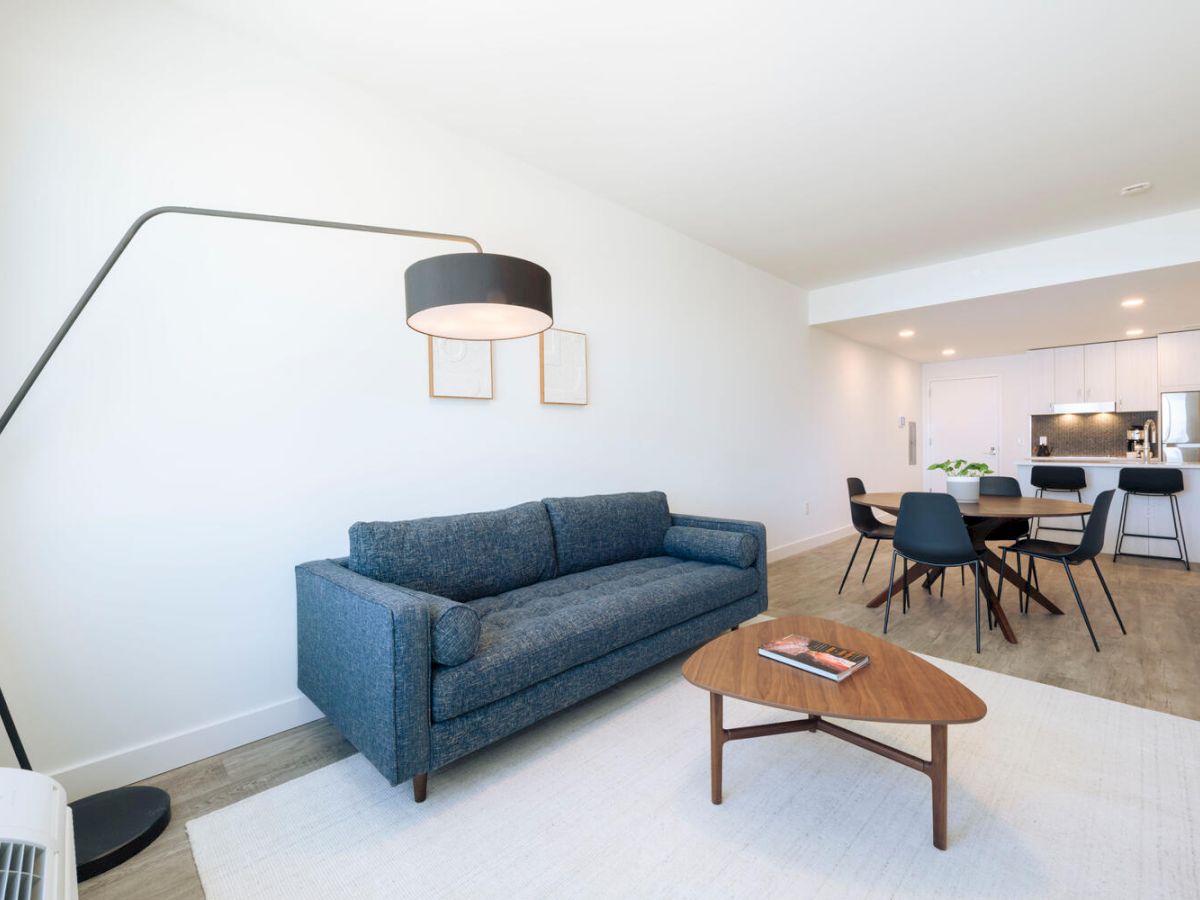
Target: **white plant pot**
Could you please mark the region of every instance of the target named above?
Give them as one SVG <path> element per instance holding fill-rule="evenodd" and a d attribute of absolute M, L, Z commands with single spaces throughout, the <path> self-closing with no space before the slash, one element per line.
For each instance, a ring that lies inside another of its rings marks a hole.
<path fill-rule="evenodd" d="M 959 476 L 955 477 L 947 476 L 947 492 L 960 503 L 976 503 L 979 499 L 979 477 Z"/>

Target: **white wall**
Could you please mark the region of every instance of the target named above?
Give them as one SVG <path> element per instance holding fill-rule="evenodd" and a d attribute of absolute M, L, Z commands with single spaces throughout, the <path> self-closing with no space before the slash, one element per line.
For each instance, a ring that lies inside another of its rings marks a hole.
<path fill-rule="evenodd" d="M 538 405 L 536 338 L 495 345 L 495 401 L 430 400 L 427 395 L 425 342 L 402 323 L 402 272 L 410 262 L 453 246 L 247 223 L 163 217 L 151 223 L 122 260 L 0 441 L 0 676 L 36 765 L 62 778 L 74 795 L 132 780 L 302 722 L 316 713 L 295 691 L 293 564 L 344 552 L 351 522 L 485 509 L 549 495 L 660 488 L 677 510 L 763 519 L 776 555 L 825 539 L 846 526 L 845 474 L 861 474 L 879 488 L 917 485 L 895 417 L 915 415 L 920 375 L 916 365 L 808 327 L 805 298 L 796 288 L 592 195 L 422 122 L 360 90 L 157 3 L 40 4 L 13 6 L 0 40 L 0 391 L 7 398 L 122 231 L 139 212 L 164 203 L 220 207 L 469 233 L 491 250 L 529 257 L 553 272 L 557 322 L 590 335 L 591 405 L 585 409 Z"/>
<path fill-rule="evenodd" d="M 1024 354 L 1011 355 L 923 364 L 921 372 L 922 385 L 921 392 L 922 413 L 921 444 L 928 450 L 930 413 L 929 395 L 931 382 L 936 380 L 990 376 L 998 376 L 1000 401 L 998 461 L 995 467 L 998 474 L 1017 477 L 1016 462 L 1030 456 L 1028 401 L 1029 384 Z M 944 488 L 943 475 L 927 472 L 924 476 L 925 488 Z"/>

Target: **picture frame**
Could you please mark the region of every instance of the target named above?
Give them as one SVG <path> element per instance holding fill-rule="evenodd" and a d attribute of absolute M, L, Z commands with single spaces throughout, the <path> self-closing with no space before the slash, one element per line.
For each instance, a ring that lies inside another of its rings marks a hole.
<path fill-rule="evenodd" d="M 428 361 L 429 397 L 434 398 L 488 400 L 494 399 L 494 374 L 492 341 L 453 340 L 428 336 Z"/>
<path fill-rule="evenodd" d="M 589 391 L 587 337 L 585 333 L 555 328 L 550 328 L 539 335 L 540 402 L 546 405 L 561 405 L 586 406 L 589 402 Z"/>

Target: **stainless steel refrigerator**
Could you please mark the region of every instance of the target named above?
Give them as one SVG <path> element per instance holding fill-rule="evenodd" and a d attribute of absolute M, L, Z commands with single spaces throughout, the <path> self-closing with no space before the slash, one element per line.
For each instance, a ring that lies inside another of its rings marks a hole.
<path fill-rule="evenodd" d="M 1161 457 L 1164 464 L 1200 463 L 1200 391 L 1162 393 L 1161 426 Z"/>

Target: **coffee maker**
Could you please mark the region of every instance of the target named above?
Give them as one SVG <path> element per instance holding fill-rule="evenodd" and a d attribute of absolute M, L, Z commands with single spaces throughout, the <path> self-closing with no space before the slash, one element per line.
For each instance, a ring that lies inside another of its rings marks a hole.
<path fill-rule="evenodd" d="M 1126 431 L 1127 442 L 1126 457 L 1132 459 L 1140 459 L 1144 458 L 1146 450 L 1144 426 L 1136 426 Z"/>

